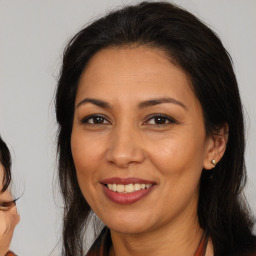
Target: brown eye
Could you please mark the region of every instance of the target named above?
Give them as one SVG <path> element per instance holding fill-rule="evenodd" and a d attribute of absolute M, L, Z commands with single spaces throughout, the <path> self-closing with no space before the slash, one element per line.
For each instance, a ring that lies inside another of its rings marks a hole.
<path fill-rule="evenodd" d="M 166 119 L 168 118 L 162 117 L 155 117 L 154 120 L 155 124 L 164 124 L 170 122 Z"/>
<path fill-rule="evenodd" d="M 89 118 L 88 123 L 99 124 L 104 123 L 104 118 L 100 117 L 94 117 L 90 119 Z"/>
<path fill-rule="evenodd" d="M 160 115 L 155 115 L 150 117 L 150 119 L 148 119 L 147 124 L 152 125 L 164 125 L 168 124 L 175 123 L 175 120 L 170 117 L 165 115 L 159 114 Z"/>
<path fill-rule="evenodd" d="M 105 124 L 109 124 L 109 122 L 104 116 L 100 115 L 91 115 L 89 116 L 88 116 L 82 119 L 81 123 L 84 124 L 96 125 Z"/>

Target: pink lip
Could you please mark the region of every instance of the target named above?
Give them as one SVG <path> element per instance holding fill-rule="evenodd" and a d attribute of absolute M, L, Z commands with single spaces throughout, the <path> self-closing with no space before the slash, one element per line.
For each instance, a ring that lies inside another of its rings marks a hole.
<path fill-rule="evenodd" d="M 154 188 L 155 182 L 150 181 L 132 177 L 133 178 L 122 178 L 115 177 L 107 179 L 106 179 L 101 182 L 104 193 L 107 197 L 108 198 L 112 201 L 119 204 L 131 204 L 143 198 L 149 194 L 152 190 Z M 141 190 L 130 193 L 118 193 L 113 191 L 109 189 L 108 188 L 105 184 L 121 184 L 125 185 L 130 184 L 152 184 L 152 186 L 146 189 L 141 189 Z"/>

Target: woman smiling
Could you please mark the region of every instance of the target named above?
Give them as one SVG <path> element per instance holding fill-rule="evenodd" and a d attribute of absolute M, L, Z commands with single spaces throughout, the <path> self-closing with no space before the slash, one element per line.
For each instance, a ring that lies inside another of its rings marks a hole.
<path fill-rule="evenodd" d="M 242 109 L 236 80 L 228 54 L 218 38 L 211 30 L 191 14 L 169 3 L 149 3 L 145 2 L 116 11 L 96 21 L 78 33 L 70 42 L 64 55 L 62 70 L 58 85 L 56 97 L 56 113 L 59 126 L 58 148 L 59 156 L 59 178 L 65 204 L 63 237 L 64 241 L 63 256 L 84 255 L 83 235 L 92 210 L 106 226 L 93 244 L 87 255 L 107 255 L 111 256 L 142 255 L 166 256 L 173 255 L 252 255 L 255 250 L 255 238 L 251 232 L 252 223 L 241 195 L 245 175 L 244 162 L 244 134 Z"/>

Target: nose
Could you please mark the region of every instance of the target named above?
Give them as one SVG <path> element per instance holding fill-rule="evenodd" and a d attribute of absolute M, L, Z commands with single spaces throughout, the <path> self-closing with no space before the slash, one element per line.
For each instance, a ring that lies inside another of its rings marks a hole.
<path fill-rule="evenodd" d="M 145 155 L 146 157 L 145 151 L 143 147 L 143 142 L 140 135 L 138 131 L 136 131 L 130 127 L 124 127 L 126 128 L 119 127 L 115 127 L 111 133 L 111 137 L 109 141 L 109 146 L 106 153 L 106 157 L 108 162 L 115 165 L 120 168 L 126 168 L 133 164 L 137 164 L 142 163 L 145 159 Z"/>

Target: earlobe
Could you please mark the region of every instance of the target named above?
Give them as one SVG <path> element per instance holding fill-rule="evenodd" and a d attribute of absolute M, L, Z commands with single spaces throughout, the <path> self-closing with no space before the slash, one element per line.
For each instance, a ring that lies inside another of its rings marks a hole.
<path fill-rule="evenodd" d="M 213 166 L 214 168 L 216 166 L 216 162 L 214 158 L 212 161 L 211 159 L 211 163 Z"/>
<path fill-rule="evenodd" d="M 209 170 L 215 167 L 219 161 L 220 161 L 224 154 L 226 149 L 226 147 L 228 140 L 228 125 L 226 124 L 224 124 L 218 131 L 217 133 L 210 135 L 208 145 L 208 147 L 204 161 L 204 169 L 208 169 Z"/>

